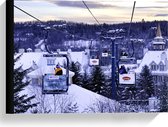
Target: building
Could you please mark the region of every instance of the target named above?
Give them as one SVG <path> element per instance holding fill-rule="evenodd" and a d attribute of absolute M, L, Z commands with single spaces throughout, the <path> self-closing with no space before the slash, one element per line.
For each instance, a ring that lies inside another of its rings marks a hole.
<path fill-rule="evenodd" d="M 152 42 L 151 41 L 152 47 L 152 48 L 145 51 L 144 57 L 143 58 L 139 64 L 139 66 L 136 70 L 136 73 L 140 73 L 143 67 L 143 66 L 147 65 L 150 69 L 153 76 L 154 82 L 156 86 L 159 85 L 163 84 L 164 82 L 168 82 L 168 47 L 166 47 L 166 42 L 162 36 L 160 25 L 159 23 L 158 25 L 156 35 L 156 36 Z"/>
<path fill-rule="evenodd" d="M 42 78 L 44 74 L 49 73 L 54 73 L 54 67 L 59 63 L 61 66 L 63 70 L 63 73 L 66 72 L 64 68 L 64 64 L 66 60 L 65 58 L 58 58 L 52 57 L 44 58 L 43 55 L 48 53 L 46 52 L 22 52 L 17 54 L 16 54 L 15 58 L 21 55 L 20 59 L 16 62 L 14 68 L 17 68 L 21 66 L 23 70 L 29 69 L 30 70 L 27 76 L 31 81 L 32 84 L 41 85 L 42 83 Z M 80 69 L 82 71 L 88 68 L 88 54 L 84 51 L 80 52 L 76 52 L 68 51 L 69 52 L 63 51 L 58 52 L 61 54 L 67 54 L 69 58 L 69 61 L 72 62 L 72 61 L 75 62 Z M 69 71 L 70 76 L 69 77 L 69 83 L 72 84 L 72 78 L 74 74 L 74 72 Z"/>

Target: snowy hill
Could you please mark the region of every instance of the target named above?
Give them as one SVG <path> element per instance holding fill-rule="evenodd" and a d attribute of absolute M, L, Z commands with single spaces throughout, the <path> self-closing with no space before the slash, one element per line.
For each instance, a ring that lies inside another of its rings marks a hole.
<path fill-rule="evenodd" d="M 69 89 L 67 93 L 65 94 L 59 94 L 55 95 L 55 97 L 51 94 L 42 95 L 41 88 L 42 87 L 30 85 L 20 94 L 36 95 L 36 98 L 32 101 L 36 102 L 40 102 L 40 103 L 36 109 L 31 109 L 26 113 L 29 113 L 33 111 L 38 110 L 38 113 L 45 113 L 48 111 L 50 111 L 50 113 L 92 113 L 109 112 L 109 110 L 112 112 L 116 112 L 116 108 L 119 104 L 116 101 L 112 100 L 100 95 L 93 92 L 85 89 L 74 84 L 73 84 L 69 86 Z"/>

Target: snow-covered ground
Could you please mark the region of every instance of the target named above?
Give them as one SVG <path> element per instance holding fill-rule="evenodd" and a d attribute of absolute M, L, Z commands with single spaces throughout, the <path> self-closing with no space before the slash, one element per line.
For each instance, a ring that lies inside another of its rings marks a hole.
<path fill-rule="evenodd" d="M 100 95 L 93 92 L 85 89 L 74 84 L 73 84 L 69 86 L 69 89 L 67 93 L 63 94 L 59 94 L 55 95 L 55 97 L 51 94 L 42 95 L 41 87 L 40 86 L 30 85 L 23 91 L 22 90 L 21 94 L 28 94 L 29 96 L 34 95 L 36 95 L 36 98 L 31 102 L 40 102 L 40 104 L 36 108 L 28 110 L 27 114 L 28 113 L 31 113 L 36 110 L 38 110 L 38 113 L 46 113 L 47 111 L 51 111 L 48 113 L 99 113 L 104 112 L 102 113 L 109 112 L 116 112 L 116 107 L 119 107 L 116 105 L 119 105 L 116 101 L 112 100 Z"/>

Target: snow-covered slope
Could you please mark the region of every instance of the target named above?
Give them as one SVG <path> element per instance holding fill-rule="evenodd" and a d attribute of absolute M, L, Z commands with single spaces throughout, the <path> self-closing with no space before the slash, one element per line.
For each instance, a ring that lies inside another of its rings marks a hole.
<path fill-rule="evenodd" d="M 55 99 L 53 95 L 54 94 L 50 94 L 42 95 L 41 92 L 41 88 L 42 87 L 29 85 L 21 94 L 35 95 L 36 95 L 36 98 L 32 101 L 35 102 L 40 102 L 40 103 L 37 108 L 40 111 L 37 113 L 42 113 L 46 112 L 43 110 L 51 110 L 50 114 L 51 113 L 74 113 L 86 113 L 101 112 L 99 108 L 100 108 L 99 106 L 104 104 L 104 102 L 108 103 L 111 107 L 115 108 L 116 104 L 119 104 L 113 100 L 112 100 L 100 95 L 93 92 L 85 89 L 74 84 L 70 85 L 69 88 L 68 93 L 55 95 Z M 30 113 L 31 110 L 31 113 L 33 109 L 31 109 L 26 113 Z M 74 108 L 78 110 L 74 112 L 73 110 Z M 77 108 L 74 107 L 75 103 Z"/>
<path fill-rule="evenodd" d="M 82 112 L 90 106 L 91 106 L 99 100 L 104 100 L 108 98 L 105 97 L 100 95 L 88 90 L 73 84 L 69 87 L 69 89 L 68 94 L 74 96 L 74 98 L 77 103 L 79 107 L 79 111 Z M 115 101 L 111 100 L 111 102 L 115 103 Z"/>

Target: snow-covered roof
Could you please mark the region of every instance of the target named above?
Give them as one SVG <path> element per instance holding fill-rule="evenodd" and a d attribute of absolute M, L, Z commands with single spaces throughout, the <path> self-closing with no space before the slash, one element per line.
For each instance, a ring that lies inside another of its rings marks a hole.
<path fill-rule="evenodd" d="M 14 68 L 18 68 L 18 67 L 22 66 L 22 69 L 25 70 L 31 67 L 33 63 L 33 61 L 37 64 L 38 64 L 40 59 L 42 55 L 42 53 L 36 52 L 37 53 L 31 52 L 26 52 L 24 53 L 19 53 L 14 56 L 14 58 L 15 58 L 21 55 L 20 59 L 16 62 Z"/>
<path fill-rule="evenodd" d="M 137 64 L 140 64 L 142 60 L 137 60 Z"/>
<path fill-rule="evenodd" d="M 22 65 L 22 67 L 24 70 L 30 68 L 32 66 L 33 62 L 33 61 L 40 67 L 45 66 L 46 64 L 46 62 L 44 62 L 45 57 L 44 59 L 43 54 L 45 54 L 48 52 L 24 52 L 20 58 L 15 64 L 15 68 L 16 68 Z M 69 52 L 70 61 L 78 62 L 83 66 L 87 64 L 88 62 L 88 58 L 86 57 L 88 57 L 83 51 L 81 52 Z M 60 64 L 63 60 L 64 59 L 58 58 L 57 58 L 57 62 L 58 60 Z M 17 54 L 13 57 L 15 58 L 20 55 L 22 54 L 20 53 Z M 67 52 L 58 52 L 61 54 L 67 54 Z"/>
<path fill-rule="evenodd" d="M 164 40 L 162 36 L 157 36 L 157 38 L 156 36 L 152 42 L 152 44 L 164 44 L 166 43 L 162 40 Z"/>
<path fill-rule="evenodd" d="M 156 70 L 158 71 L 152 71 L 152 74 L 156 75 L 154 74 L 159 75 L 163 76 L 161 75 L 167 75 L 168 77 L 168 70 L 166 71 L 162 71 Z"/>
<path fill-rule="evenodd" d="M 90 41 L 91 40 L 78 40 L 74 41 L 73 39 L 73 41 L 71 40 L 67 41 L 66 42 L 65 40 L 64 45 L 72 47 L 79 47 L 77 46 L 82 47 L 90 47 L 88 46 L 92 43 L 92 45 L 93 46 L 97 44 L 98 42 L 96 40 L 92 40 L 92 42 Z"/>
<path fill-rule="evenodd" d="M 111 29 L 113 30 L 108 30 L 108 33 L 112 33 L 119 32 L 125 32 L 125 30 L 121 29 Z"/>
<path fill-rule="evenodd" d="M 143 39 L 141 39 L 132 38 L 129 40 L 133 41 L 142 42 L 145 40 Z"/>
<path fill-rule="evenodd" d="M 147 51 L 142 60 L 139 66 L 135 71 L 138 73 L 140 73 L 143 67 L 143 66 L 147 65 L 148 66 L 153 62 L 157 64 L 157 65 L 162 61 L 161 56 L 164 52 L 165 53 L 168 59 L 168 50 L 163 50 L 165 51 Z M 163 73 L 162 71 L 161 73 Z"/>
<path fill-rule="evenodd" d="M 31 52 L 34 51 L 30 48 L 26 49 L 27 52 Z"/>
<path fill-rule="evenodd" d="M 27 48 L 27 50 L 33 50 L 31 48 Z"/>
<path fill-rule="evenodd" d="M 163 37 L 161 36 L 157 36 L 153 39 L 158 39 L 163 40 Z"/>
<path fill-rule="evenodd" d="M 88 58 L 87 57 L 89 56 L 85 55 L 84 51 L 81 52 L 68 52 L 69 54 L 70 60 L 74 62 L 78 62 L 83 66 L 87 64 L 88 62 Z M 61 52 L 58 53 L 62 54 L 67 54 L 67 52 L 66 52 L 61 51 Z"/>
<path fill-rule="evenodd" d="M 152 44 L 156 45 L 157 44 L 162 44 L 162 45 L 166 43 L 162 41 L 161 42 L 157 41 L 153 41 Z"/>

